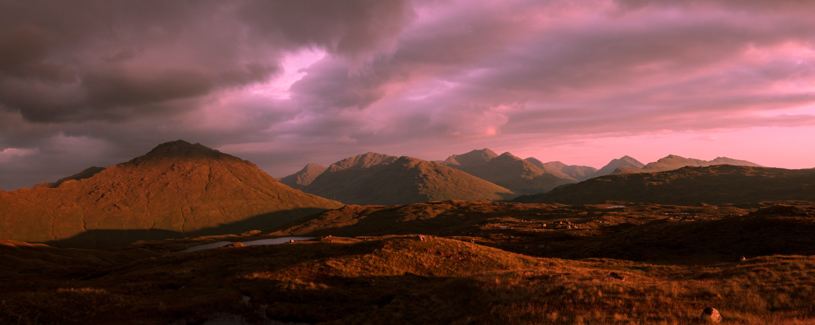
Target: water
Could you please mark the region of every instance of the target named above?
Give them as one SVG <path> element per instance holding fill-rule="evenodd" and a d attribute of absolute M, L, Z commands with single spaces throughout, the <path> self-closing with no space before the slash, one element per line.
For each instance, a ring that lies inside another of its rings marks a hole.
<path fill-rule="evenodd" d="M 292 241 L 312 240 L 316 237 L 281 237 L 279 238 L 275 238 L 265 239 L 250 241 L 240 242 L 246 246 L 267 245 L 273 245 L 285 243 Z M 179 252 L 183 252 L 182 253 L 199 251 L 209 249 L 217 248 L 225 246 L 234 243 L 229 241 L 222 241 L 218 242 L 200 245 L 188 248 Z"/>

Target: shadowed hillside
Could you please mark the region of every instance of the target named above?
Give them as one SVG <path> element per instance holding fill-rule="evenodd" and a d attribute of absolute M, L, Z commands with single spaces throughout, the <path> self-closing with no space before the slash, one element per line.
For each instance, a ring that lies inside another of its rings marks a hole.
<path fill-rule="evenodd" d="M 289 186 L 296 189 L 302 189 L 311 183 L 317 177 L 324 172 L 328 168 L 317 164 L 311 163 L 306 165 L 303 169 L 291 175 L 281 178 L 279 182 Z"/>
<path fill-rule="evenodd" d="M 561 187 L 541 195 L 521 197 L 516 200 L 520 202 L 555 202 L 569 204 L 590 204 L 601 203 L 608 200 L 682 205 L 715 204 L 754 204 L 761 201 L 796 200 L 815 200 L 815 170 L 791 170 L 771 168 L 723 165 L 717 165 L 706 167 L 688 167 L 666 172 L 611 175 Z"/>
<path fill-rule="evenodd" d="M 597 169 L 589 166 L 567 165 L 559 161 L 555 161 L 544 163 L 537 159 L 531 157 L 524 160 L 529 162 L 545 171 L 553 174 L 557 176 L 556 172 L 559 172 L 567 176 L 580 181 L 590 178 L 593 174 L 597 172 Z"/>
<path fill-rule="evenodd" d="M 444 161 L 445 165 L 461 170 L 467 173 L 509 189 L 518 194 L 533 194 L 546 192 L 560 185 L 577 182 L 575 179 L 558 170 L 552 169 L 548 172 L 529 161 L 517 157 L 507 152 L 499 156 L 489 149 L 475 150 L 461 155 L 452 155 Z"/>
<path fill-rule="evenodd" d="M 54 188 L 22 189 L 10 192 L 0 191 L 0 239 L 34 242 L 55 241 L 74 237 L 85 239 L 72 241 L 72 245 L 91 247 L 100 243 L 123 244 L 136 239 L 121 235 L 124 230 L 139 231 L 151 234 L 150 239 L 158 239 L 173 234 L 179 236 L 229 224 L 240 224 L 245 229 L 229 228 L 230 232 L 269 228 L 315 212 L 340 207 L 340 203 L 297 191 L 281 184 L 249 162 L 197 144 L 191 144 L 180 140 L 162 144 L 143 156 L 105 169 L 85 179 L 64 181 Z M 111 230 L 112 238 L 96 238 L 93 234 L 103 234 Z M 251 219 L 252 223 L 241 223 Z"/>
<path fill-rule="evenodd" d="M 356 238 L 328 236 L 270 246 L 239 245 L 263 236 L 223 236 L 141 243 L 113 250 L 64 249 L 0 240 L 0 271 L 0 324 L 84 324 L 91 323 L 142 324 L 362 324 L 366 323 L 401 324 L 699 324 L 700 311 L 714 305 L 728 324 L 810 324 L 815 318 L 815 281 L 811 274 L 815 266 L 813 237 L 815 206 L 770 205 L 754 211 L 732 208 L 666 206 L 643 204 L 608 204 L 583 206 L 453 201 L 390 207 L 348 207 L 323 213 L 327 231 L 333 222 L 349 231 L 358 223 Z M 186 253 L 183 248 L 222 240 L 233 241 L 235 245 Z M 419 230 L 411 235 L 373 235 L 369 234 Z M 370 227 L 377 223 L 388 230 Z"/>
<path fill-rule="evenodd" d="M 649 163 L 639 168 L 635 166 L 624 166 L 614 170 L 612 174 L 637 173 L 642 173 L 657 172 L 675 170 L 684 167 L 704 167 L 718 165 L 730 165 L 739 166 L 762 167 L 762 166 L 748 161 L 733 159 L 725 157 L 719 157 L 713 160 L 708 161 L 697 159 L 683 157 L 675 155 L 669 155 L 655 162 Z"/>
<path fill-rule="evenodd" d="M 635 159 L 627 155 L 620 158 L 613 160 L 590 176 L 590 178 L 598 177 L 612 174 L 617 170 L 621 168 L 629 168 L 638 169 L 644 167 L 645 165 Z"/>
<path fill-rule="evenodd" d="M 507 189 L 452 168 L 436 163 L 409 157 L 396 157 L 374 153 L 369 153 L 340 161 L 330 166 L 303 190 L 316 195 L 337 200 L 347 204 L 371 204 L 390 205 L 441 200 L 499 200 L 514 197 L 514 193 Z"/>

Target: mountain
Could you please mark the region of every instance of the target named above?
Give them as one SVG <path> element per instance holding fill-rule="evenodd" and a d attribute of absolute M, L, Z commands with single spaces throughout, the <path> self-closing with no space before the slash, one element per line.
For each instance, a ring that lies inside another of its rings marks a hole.
<path fill-rule="evenodd" d="M 593 174 L 597 172 L 596 168 L 587 166 L 571 165 L 567 165 L 559 161 L 555 161 L 544 163 L 537 159 L 532 157 L 525 159 L 525 160 L 542 169 L 557 176 L 557 172 L 561 173 L 576 180 L 581 181 L 590 178 Z"/>
<path fill-rule="evenodd" d="M 532 163 L 517 157 L 508 152 L 503 154 L 499 155 L 488 149 L 476 150 L 460 155 L 452 155 L 444 161 L 445 165 L 458 169 L 477 177 L 499 185 L 520 194 L 534 194 L 548 191 L 560 185 L 577 182 L 573 178 L 559 171 L 552 169 L 548 172 Z"/>
<path fill-rule="evenodd" d="M 590 178 L 598 177 L 613 174 L 618 168 L 634 168 L 638 169 L 644 167 L 645 165 L 637 160 L 631 157 L 626 155 L 618 159 L 614 159 L 607 164 L 599 170 L 592 174 Z"/>
<path fill-rule="evenodd" d="M 105 169 L 104 167 L 98 167 L 94 166 L 86 169 L 76 174 L 60 179 L 55 182 L 51 183 L 40 183 L 34 186 L 34 188 L 52 188 L 57 187 L 63 183 L 70 180 L 80 180 L 84 179 L 89 178 Z"/>
<path fill-rule="evenodd" d="M 22 189 L 10 192 L 0 191 L 0 239 L 30 242 L 50 242 L 56 245 L 86 247 L 107 247 L 125 244 L 137 240 L 182 237 L 197 235 L 231 233 L 270 228 L 318 212 L 340 207 L 341 203 L 298 191 L 281 184 L 249 162 L 200 145 L 179 140 L 162 144 L 146 154 L 128 162 L 109 167 L 86 178 L 64 180 L 52 188 Z"/>
<path fill-rule="evenodd" d="M 743 166 L 762 167 L 762 166 L 748 161 L 733 159 L 725 157 L 719 157 L 713 160 L 708 161 L 697 159 L 683 157 L 675 155 L 669 155 L 665 157 L 658 160 L 658 161 L 647 164 L 641 168 L 621 168 L 613 173 L 617 174 L 630 173 L 654 172 L 674 170 L 684 167 L 701 167 L 717 165 L 730 165 Z"/>
<path fill-rule="evenodd" d="M 289 186 L 296 189 L 301 189 L 310 184 L 313 180 L 328 168 L 317 164 L 311 163 L 306 165 L 303 169 L 291 175 L 281 178 L 279 182 Z"/>
<path fill-rule="evenodd" d="M 520 202 L 562 203 L 569 204 L 593 204 L 608 201 L 622 201 L 682 205 L 715 204 L 756 204 L 763 201 L 798 200 L 815 201 L 815 169 L 795 170 L 745 166 L 723 165 L 714 165 L 705 167 L 685 167 L 667 172 L 640 173 L 613 175 L 590 179 L 582 182 L 561 187 L 541 195 L 518 198 Z"/>
<path fill-rule="evenodd" d="M 335 199 L 347 204 L 378 205 L 392 205 L 441 200 L 501 200 L 516 196 L 512 191 L 453 168 L 437 163 L 410 157 L 397 157 L 374 153 L 368 153 L 338 161 L 330 166 L 307 186 L 302 191 L 325 197 Z"/>
<path fill-rule="evenodd" d="M 535 158 L 530 157 L 523 160 L 544 171 L 544 172 L 563 179 L 570 179 L 575 180 L 578 180 L 562 171 L 565 164 L 560 163 L 564 166 L 562 166 L 550 163 L 543 163 L 539 160 Z"/>
<path fill-rule="evenodd" d="M 447 158 L 443 163 L 444 165 L 451 166 L 470 166 L 484 164 L 499 156 L 493 151 L 489 149 L 485 148 L 480 150 L 473 150 L 467 153 L 458 155 L 454 154 Z"/>

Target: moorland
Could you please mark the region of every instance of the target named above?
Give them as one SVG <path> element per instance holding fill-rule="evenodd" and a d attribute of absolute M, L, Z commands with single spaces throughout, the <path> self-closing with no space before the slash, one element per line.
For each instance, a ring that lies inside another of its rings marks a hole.
<path fill-rule="evenodd" d="M 312 167 L 305 183 L 331 180 L 366 179 L 366 169 L 379 173 L 380 182 L 345 182 L 359 188 L 347 191 L 356 194 L 377 190 L 370 184 L 416 189 L 408 202 L 354 204 L 316 196 L 282 184 L 247 161 L 182 141 L 163 144 L 145 155 L 119 165 L 95 169 L 33 188 L 0 193 L 0 260 L 0 324 L 624 324 L 696 324 L 706 306 L 718 309 L 725 324 L 803 324 L 815 322 L 815 198 L 811 197 L 814 171 L 728 165 L 688 165 L 669 170 L 612 173 L 584 179 L 592 170 L 560 165 L 561 175 L 536 166 L 529 160 L 481 151 L 442 163 L 370 154 L 326 168 Z M 468 190 L 490 188 L 500 197 L 455 199 L 448 197 L 462 178 Z M 529 177 L 514 181 L 505 173 L 480 166 L 483 178 L 468 173 L 461 165 L 484 165 L 478 159 L 486 160 Z M 572 178 L 541 194 L 528 194 L 532 183 L 565 176 Z M 250 245 L 255 240 L 292 237 L 299 239 L 275 245 Z M 188 251 L 206 243 L 221 247 Z M 396 200 L 398 190 L 381 197 Z M 501 186 L 485 178 L 503 181 Z"/>

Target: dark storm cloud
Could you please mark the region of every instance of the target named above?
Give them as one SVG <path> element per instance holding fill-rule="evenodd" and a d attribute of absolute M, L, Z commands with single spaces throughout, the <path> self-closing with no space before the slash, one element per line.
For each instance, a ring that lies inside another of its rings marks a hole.
<path fill-rule="evenodd" d="M 0 105 L 8 110 L 19 111 L 26 120 L 40 122 L 80 121 L 94 119 L 126 120 L 141 117 L 143 106 L 162 104 L 166 116 L 195 108 L 195 105 L 172 105 L 175 100 L 198 98 L 224 90 L 265 81 L 279 71 L 278 60 L 282 54 L 306 46 L 322 47 L 355 60 L 363 60 L 376 52 L 383 42 L 389 41 L 412 17 L 410 5 L 403 1 L 234 1 L 97 1 L 87 0 L 68 3 L 44 1 L 4 1 L 0 3 L 0 84 Z"/>
<path fill-rule="evenodd" d="M 809 125 L 815 112 L 815 50 L 813 46 L 815 2 L 736 0 L 686 1 L 617 0 L 397 1 L 358 0 L 340 1 L 81 1 L 65 2 L 0 0 L 0 151 L 0 184 L 20 166 L 47 166 L 41 160 L 71 160 L 71 155 L 56 148 L 98 148 L 98 157 L 131 158 L 166 140 L 184 139 L 215 147 L 252 160 L 278 177 L 277 165 L 291 172 L 308 162 L 328 163 L 369 150 L 397 154 L 429 152 L 458 153 L 496 143 L 532 147 L 552 143 L 591 143 L 594 137 L 625 135 L 647 138 L 648 134 Z"/>

